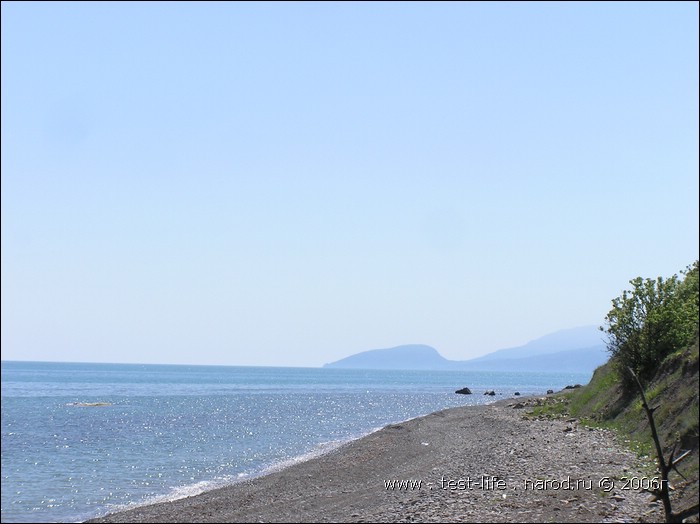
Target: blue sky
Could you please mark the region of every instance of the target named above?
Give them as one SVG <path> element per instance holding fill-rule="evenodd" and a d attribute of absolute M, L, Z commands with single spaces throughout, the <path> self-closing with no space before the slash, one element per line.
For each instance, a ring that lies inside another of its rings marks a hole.
<path fill-rule="evenodd" d="M 2 359 L 21 360 L 316 366 L 364 350 L 415 342 L 433 345 L 448 359 L 465 359 L 520 344 L 559 329 L 602 323 L 612 301 L 634 277 L 671 276 L 698 258 L 698 3 L 631 3 L 68 3 L 2 2 Z"/>

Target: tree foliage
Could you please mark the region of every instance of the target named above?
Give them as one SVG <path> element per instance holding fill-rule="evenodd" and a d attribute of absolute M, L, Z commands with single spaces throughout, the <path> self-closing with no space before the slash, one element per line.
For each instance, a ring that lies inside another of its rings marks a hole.
<path fill-rule="evenodd" d="M 698 260 L 681 273 L 682 277 L 675 275 L 667 279 L 660 277 L 653 279 L 638 277 L 630 281 L 632 289 L 623 291 L 622 295 L 612 300 L 612 308 L 605 318 L 606 326 L 599 328 L 608 335 L 608 349 L 617 363 L 623 367 L 630 367 L 643 382 L 650 379 L 664 358 L 668 355 L 689 345 L 697 331 L 699 310 Z M 619 375 L 625 377 L 630 376 L 624 372 Z M 627 382 L 625 386 L 633 386 L 632 382 Z"/>

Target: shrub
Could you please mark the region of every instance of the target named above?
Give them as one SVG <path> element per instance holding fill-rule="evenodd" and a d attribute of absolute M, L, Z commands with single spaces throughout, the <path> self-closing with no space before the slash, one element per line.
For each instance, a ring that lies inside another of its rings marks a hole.
<path fill-rule="evenodd" d="M 606 326 L 599 328 L 608 335 L 607 347 L 614 361 L 618 366 L 631 368 L 642 382 L 648 381 L 665 357 L 688 346 L 698 330 L 698 299 L 699 295 L 698 282 L 698 260 L 681 273 L 685 278 L 679 278 L 676 274 L 669 278 L 644 279 L 638 277 L 630 281 L 632 289 L 623 291 L 622 295 L 612 300 L 612 308 L 605 318 Z M 623 377 L 623 385 L 629 390 L 634 384 L 628 373 L 621 371 L 618 376 Z"/>

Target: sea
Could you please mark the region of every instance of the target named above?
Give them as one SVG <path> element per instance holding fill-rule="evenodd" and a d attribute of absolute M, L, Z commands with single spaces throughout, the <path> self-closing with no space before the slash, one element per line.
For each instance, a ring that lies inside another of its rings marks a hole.
<path fill-rule="evenodd" d="M 547 390 L 590 381 L 590 374 L 510 372 L 364 370 L 351 369 L 66 363 L 1 361 L 1 420 L 2 522 L 78 522 L 107 513 L 151 503 L 178 499 L 252 478 L 322 454 L 383 427 L 446 408 L 487 403 L 515 395 L 545 394 Z M 473 395 L 457 395 L 454 390 L 467 386 Z M 495 390 L 496 396 L 484 395 L 485 390 Z"/>

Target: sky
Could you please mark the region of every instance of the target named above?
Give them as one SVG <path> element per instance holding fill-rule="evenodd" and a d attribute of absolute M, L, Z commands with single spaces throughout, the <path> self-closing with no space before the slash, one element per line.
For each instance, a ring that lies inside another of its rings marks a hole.
<path fill-rule="evenodd" d="M 698 259 L 699 174 L 698 151 L 698 2 L 549 3 L 449 3 L 2 2 L 1 61 L 2 359 L 17 360 L 284 366 L 319 366 L 360 351 L 416 343 L 433 345 L 445 358 L 463 360 L 522 344 L 563 328 L 602 324 L 612 302 L 635 277 L 672 276 Z"/>

